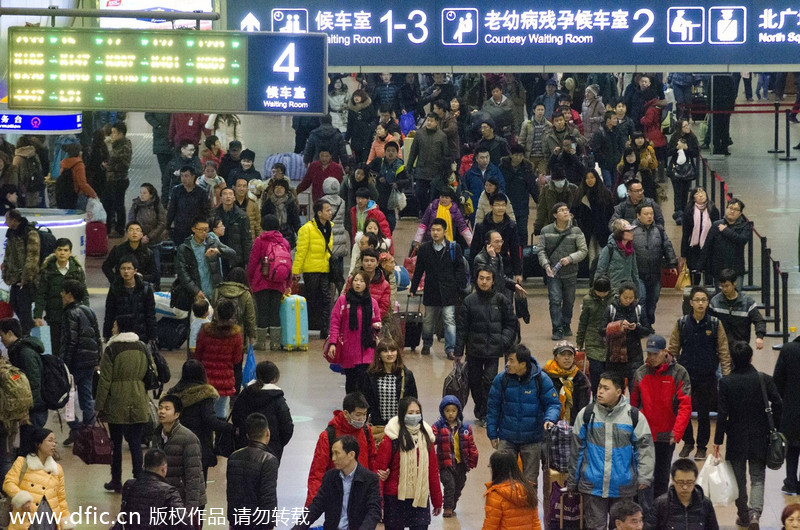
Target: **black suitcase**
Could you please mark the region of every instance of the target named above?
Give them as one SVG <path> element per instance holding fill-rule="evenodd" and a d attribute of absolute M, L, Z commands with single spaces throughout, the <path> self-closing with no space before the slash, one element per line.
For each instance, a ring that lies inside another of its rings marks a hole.
<path fill-rule="evenodd" d="M 406 310 L 397 314 L 402 332 L 404 336 L 404 347 L 412 350 L 416 349 L 421 340 L 423 323 L 422 306 L 422 296 L 417 296 L 418 305 L 415 311 L 409 308 L 411 297 L 408 297 L 407 301 Z"/>
<path fill-rule="evenodd" d="M 157 333 L 159 348 L 163 350 L 178 350 L 188 338 L 189 332 L 189 320 L 166 317 L 162 317 L 157 323 Z"/>
<path fill-rule="evenodd" d="M 534 238 L 537 236 L 531 235 L 530 241 L 530 245 L 523 247 L 522 254 L 522 275 L 524 280 L 530 277 L 541 277 L 545 276 L 538 259 L 538 246 L 534 244 Z"/>
<path fill-rule="evenodd" d="M 400 218 L 420 218 L 420 210 L 418 202 L 413 192 L 408 191 L 404 192 L 406 197 L 407 203 L 406 207 L 400 211 Z"/>
<path fill-rule="evenodd" d="M 160 253 L 160 277 L 172 277 L 176 275 L 176 270 L 175 265 L 177 250 L 175 244 L 170 240 L 159 243 L 158 250 Z"/>
<path fill-rule="evenodd" d="M 697 93 L 692 96 L 691 105 L 691 116 L 693 121 L 701 121 L 705 120 L 709 108 L 708 97 L 703 93 Z"/>

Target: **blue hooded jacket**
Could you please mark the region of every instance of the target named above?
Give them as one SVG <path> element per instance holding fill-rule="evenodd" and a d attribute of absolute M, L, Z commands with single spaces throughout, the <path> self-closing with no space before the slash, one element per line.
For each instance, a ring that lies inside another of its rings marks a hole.
<path fill-rule="evenodd" d="M 495 377 L 489 393 L 487 409 L 487 435 L 490 440 L 498 439 L 517 444 L 539 443 L 544 439 L 544 423 L 548 421 L 555 423 L 560 418 L 561 404 L 552 382 L 548 376 L 543 374 L 535 358 L 531 358 L 532 363 L 528 374 L 522 377 L 511 375 L 506 370 Z"/>

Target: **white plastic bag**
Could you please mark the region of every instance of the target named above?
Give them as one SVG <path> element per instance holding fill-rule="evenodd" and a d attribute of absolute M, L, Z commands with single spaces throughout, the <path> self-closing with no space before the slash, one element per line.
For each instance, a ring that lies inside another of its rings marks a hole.
<path fill-rule="evenodd" d="M 406 208 L 407 204 L 407 199 L 404 193 L 397 189 L 393 189 L 390 193 L 388 200 L 388 208 L 391 210 L 402 210 Z"/>
<path fill-rule="evenodd" d="M 75 387 L 74 381 L 70 375 L 71 387 L 68 401 L 66 404 L 64 410 L 65 420 L 69 422 L 70 421 L 75 421 L 75 411 L 77 399 L 78 399 L 76 385 Z"/>
<path fill-rule="evenodd" d="M 697 479 L 697 484 L 703 489 L 705 496 L 711 500 L 714 505 L 729 505 L 734 503 L 738 496 L 738 487 L 732 467 L 728 461 L 715 458 L 714 455 L 709 455 L 706 459 Z"/>
<path fill-rule="evenodd" d="M 107 215 L 100 200 L 96 198 L 89 198 L 87 202 L 86 211 L 86 217 L 88 222 L 96 222 L 107 223 Z"/>

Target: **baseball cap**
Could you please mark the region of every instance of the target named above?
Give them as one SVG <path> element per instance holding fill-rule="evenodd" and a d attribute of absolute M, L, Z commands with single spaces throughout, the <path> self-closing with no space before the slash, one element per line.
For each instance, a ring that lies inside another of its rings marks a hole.
<path fill-rule="evenodd" d="M 667 348 L 667 343 L 664 337 L 659 335 L 653 335 L 648 338 L 646 345 L 646 352 L 657 353 Z"/>

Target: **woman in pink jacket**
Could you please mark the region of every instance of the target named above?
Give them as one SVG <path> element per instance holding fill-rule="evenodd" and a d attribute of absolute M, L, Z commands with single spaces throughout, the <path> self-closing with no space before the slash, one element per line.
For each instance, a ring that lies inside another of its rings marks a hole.
<path fill-rule="evenodd" d="M 291 288 L 292 277 L 291 270 L 292 265 L 290 245 L 279 230 L 280 224 L 276 216 L 269 213 L 262 218 L 262 232 L 255 240 L 250 255 L 247 271 L 248 281 L 254 295 L 257 311 L 257 337 L 255 349 L 262 350 L 266 349 L 266 337 L 268 332 L 270 337 L 270 350 L 276 351 L 281 349 L 280 305 L 283 294 Z M 265 267 L 265 258 L 271 263 Z"/>
<path fill-rule="evenodd" d="M 375 335 L 381 328 L 380 308 L 377 301 L 370 296 L 368 284 L 363 272 L 359 271 L 352 276 L 351 285 L 347 292 L 339 297 L 332 310 L 329 335 L 331 342 L 328 357 L 334 358 L 338 342 L 343 348 L 340 363 L 346 377 L 346 394 L 359 390 L 367 370 L 374 357 Z"/>

